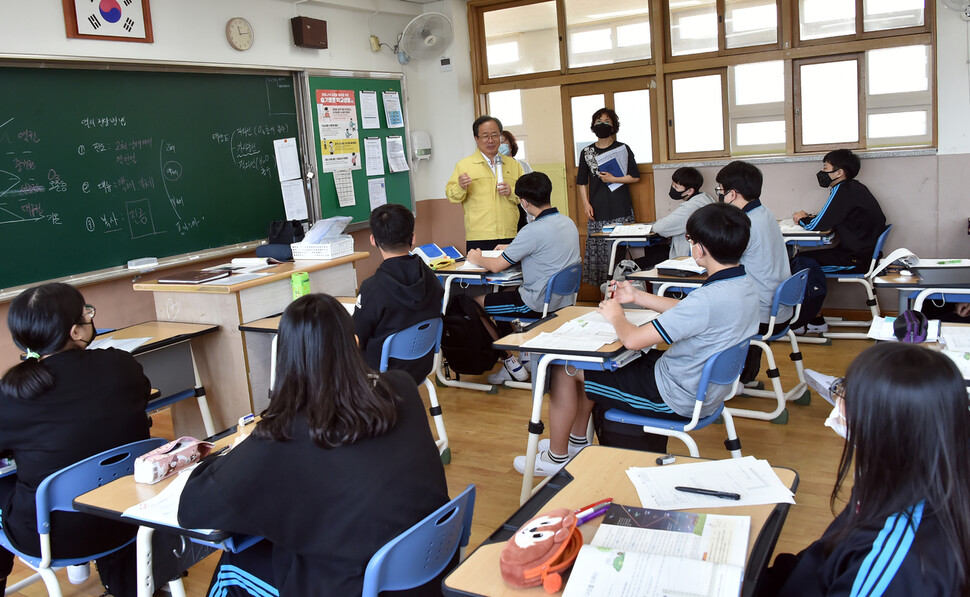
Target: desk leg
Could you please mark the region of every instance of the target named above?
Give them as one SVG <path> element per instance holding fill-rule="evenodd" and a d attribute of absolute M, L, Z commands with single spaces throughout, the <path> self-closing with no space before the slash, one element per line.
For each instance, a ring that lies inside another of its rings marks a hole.
<path fill-rule="evenodd" d="M 497 388 L 491 385 L 472 382 L 466 382 L 447 379 L 444 373 L 442 355 L 440 351 L 435 354 L 434 363 L 434 370 L 438 383 L 443 386 L 477 390 L 493 394 L 497 392 Z M 450 298 L 450 290 L 452 283 L 460 276 L 452 275 L 448 275 L 444 282 L 444 291 L 442 307 L 442 315 L 444 315 Z"/>
<path fill-rule="evenodd" d="M 195 381 L 195 390 L 201 415 L 206 433 L 206 437 L 210 437 L 216 433 L 215 425 L 214 425 L 208 405 L 204 387 L 201 380 L 195 356 L 190 342 L 190 351 Z"/>
<path fill-rule="evenodd" d="M 525 503 L 532 495 L 534 478 L 535 462 L 537 456 L 539 436 L 538 430 L 541 423 L 541 411 L 548 368 L 554 359 L 549 355 L 539 355 L 539 361 L 535 369 L 532 388 L 533 398 L 533 408 L 528 428 L 529 434 L 526 453 L 526 459 L 520 496 L 520 505 Z"/>
<path fill-rule="evenodd" d="M 607 274 L 607 279 L 612 281 L 613 273 L 615 270 L 615 264 L 617 251 L 619 247 L 623 242 L 620 238 L 612 242 L 611 247 L 610 257 L 608 269 Z"/>
<path fill-rule="evenodd" d="M 136 548 L 137 568 L 136 566 L 137 592 L 138 597 L 151 597 L 154 593 L 154 581 L 152 573 L 152 537 L 155 530 L 149 527 L 140 526 L 137 533 Z"/>

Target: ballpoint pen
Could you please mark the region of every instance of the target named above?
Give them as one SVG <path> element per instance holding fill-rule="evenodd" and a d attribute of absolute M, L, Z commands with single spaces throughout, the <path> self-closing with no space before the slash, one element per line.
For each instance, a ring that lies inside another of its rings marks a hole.
<path fill-rule="evenodd" d="M 691 487 L 679 486 L 675 486 L 675 490 L 683 492 L 709 496 L 725 499 L 740 500 L 741 498 L 740 494 L 715 490 Z"/>
<path fill-rule="evenodd" d="M 960 259 L 953 259 L 949 260 L 943 260 L 937 261 L 937 265 L 956 264 L 960 263 L 963 261 Z"/>
<path fill-rule="evenodd" d="M 577 525 L 581 525 L 595 518 L 605 514 L 609 510 L 610 504 L 606 503 L 598 507 L 588 514 L 584 515 L 577 516 Z"/>
<path fill-rule="evenodd" d="M 587 515 L 591 513 L 597 509 L 604 506 L 609 506 L 613 499 L 614 498 L 609 497 L 598 501 L 583 507 L 575 510 L 576 517 L 582 517 Z"/>

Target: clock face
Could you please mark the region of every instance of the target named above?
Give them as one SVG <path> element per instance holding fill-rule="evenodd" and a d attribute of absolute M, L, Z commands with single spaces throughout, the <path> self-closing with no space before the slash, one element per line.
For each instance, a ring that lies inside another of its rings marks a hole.
<path fill-rule="evenodd" d="M 254 38 L 253 29 L 249 22 L 245 19 L 240 17 L 236 17 L 229 20 L 226 25 L 226 38 L 230 45 L 235 49 L 241 51 L 247 50 L 252 46 Z"/>

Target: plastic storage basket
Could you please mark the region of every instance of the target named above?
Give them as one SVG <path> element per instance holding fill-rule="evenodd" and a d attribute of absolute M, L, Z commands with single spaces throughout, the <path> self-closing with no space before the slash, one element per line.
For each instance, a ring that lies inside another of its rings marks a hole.
<path fill-rule="evenodd" d="M 353 238 L 348 235 L 341 235 L 334 238 L 329 238 L 318 244 L 312 244 L 296 243 L 290 244 L 294 260 L 327 260 L 349 255 L 354 252 L 354 247 Z"/>

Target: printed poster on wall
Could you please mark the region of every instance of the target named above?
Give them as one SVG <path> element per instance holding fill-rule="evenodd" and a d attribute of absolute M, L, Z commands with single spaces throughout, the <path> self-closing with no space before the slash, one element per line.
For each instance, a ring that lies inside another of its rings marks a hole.
<path fill-rule="evenodd" d="M 321 145 L 322 171 L 333 172 L 337 170 L 355 170 L 361 168 L 355 93 L 351 90 L 316 90 L 316 103 L 319 127 L 319 136 Z"/>

